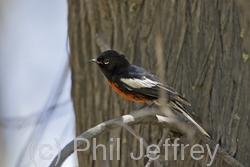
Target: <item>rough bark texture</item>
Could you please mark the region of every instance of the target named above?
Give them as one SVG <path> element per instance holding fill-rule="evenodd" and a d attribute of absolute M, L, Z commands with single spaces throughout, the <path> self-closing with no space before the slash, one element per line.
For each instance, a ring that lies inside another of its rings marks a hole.
<path fill-rule="evenodd" d="M 124 54 L 130 62 L 149 70 L 154 73 L 158 71 L 156 63 L 155 48 L 155 36 L 157 32 L 156 20 L 160 19 L 161 33 L 163 40 L 163 48 L 166 82 L 189 100 L 192 106 L 187 108 L 201 125 L 211 133 L 213 139 L 229 152 L 233 157 L 247 167 L 250 163 L 250 86 L 250 61 L 248 60 L 250 35 L 249 26 L 249 11 L 250 3 L 246 0 L 213 0 L 209 1 L 203 0 L 159 0 L 160 5 L 156 6 L 157 1 L 147 0 L 68 0 L 69 8 L 69 37 L 71 54 L 70 58 L 72 70 L 72 94 L 76 115 L 77 135 L 102 122 L 128 113 L 142 106 L 133 102 L 129 102 L 118 95 L 109 87 L 104 76 L 96 65 L 89 63 L 88 59 L 95 58 L 102 52 L 96 41 L 97 34 L 102 34 L 110 48 L 114 49 Z M 115 138 L 121 138 L 121 160 L 117 162 L 114 150 L 114 160 L 102 161 L 102 149 L 98 147 L 97 160 L 93 161 L 93 151 L 79 153 L 79 160 L 80 166 L 144 166 L 145 157 L 137 161 L 130 159 L 130 152 L 139 153 L 138 141 L 129 133 L 121 129 L 117 129 L 96 139 L 98 144 L 107 145 L 107 154 L 109 155 L 109 147 L 112 143 L 116 151 Z M 205 166 L 210 160 L 204 158 L 199 161 L 192 160 L 188 152 L 185 152 L 185 161 L 181 160 L 179 154 L 177 162 L 169 155 L 169 161 L 160 161 L 166 166 Z M 162 133 L 162 129 L 158 127 L 142 125 L 133 127 L 150 143 L 157 143 Z M 212 166 L 229 166 L 217 157 Z M 160 11 L 160 18 L 155 13 Z M 111 136 L 115 141 L 110 141 Z"/>

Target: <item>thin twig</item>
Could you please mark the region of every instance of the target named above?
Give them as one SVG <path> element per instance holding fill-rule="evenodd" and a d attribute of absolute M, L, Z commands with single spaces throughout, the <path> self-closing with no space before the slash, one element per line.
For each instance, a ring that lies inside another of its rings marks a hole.
<path fill-rule="evenodd" d="M 146 149 L 147 149 L 149 145 L 148 144 L 137 132 L 128 125 L 122 122 L 115 122 L 116 125 L 119 125 L 123 127 L 127 130 L 132 134 L 133 134 L 134 137 L 139 140 L 142 139 L 143 139 L 143 144 Z M 161 166 L 159 160 L 157 159 L 156 161 L 158 162 L 156 162 L 158 166 Z"/>
<path fill-rule="evenodd" d="M 166 138 L 168 137 L 170 130 L 169 128 L 163 128 L 163 133 L 161 138 L 157 145 L 158 145 L 159 148 L 162 146 L 165 141 Z M 150 166 L 153 161 L 153 160 L 149 158 L 149 159 L 146 165 L 144 166 L 146 167 L 150 167 Z M 153 157 L 156 157 L 156 155 L 154 152 Z M 160 166 L 162 166 L 161 164 Z"/>
<path fill-rule="evenodd" d="M 168 136 L 170 132 L 170 129 L 168 128 L 164 128 L 163 131 L 162 137 L 161 138 L 159 142 L 158 141 L 158 146 L 161 147 L 165 141 L 165 140 Z"/>
<path fill-rule="evenodd" d="M 121 126 L 130 132 L 136 139 L 140 140 L 141 137 L 143 140 L 143 144 L 146 149 L 148 146 L 147 142 L 139 135 L 141 134 L 139 134 L 133 129 L 128 125 L 122 122 L 115 122 L 114 124 Z"/>
<path fill-rule="evenodd" d="M 108 44 L 106 42 L 104 38 L 102 33 L 100 31 L 97 35 L 96 33 L 96 41 L 97 45 L 101 48 L 100 49 L 102 52 L 106 50 L 110 50 L 110 48 Z"/>

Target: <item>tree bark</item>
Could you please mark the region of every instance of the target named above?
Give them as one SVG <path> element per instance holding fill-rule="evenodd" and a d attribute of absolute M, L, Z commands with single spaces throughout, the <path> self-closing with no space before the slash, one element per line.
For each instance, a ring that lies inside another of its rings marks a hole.
<path fill-rule="evenodd" d="M 164 67 L 164 74 L 166 82 L 187 98 L 192 105 L 186 109 L 193 114 L 196 119 L 212 136 L 213 140 L 230 153 L 233 157 L 247 167 L 250 162 L 250 105 L 249 101 L 250 97 L 250 80 L 249 41 L 250 37 L 249 28 L 249 13 L 245 10 L 250 6 L 248 0 L 240 0 L 236 1 L 230 0 L 213 1 L 197 0 L 162 0 L 158 1 L 148 0 L 80 0 L 68 0 L 69 10 L 68 22 L 69 28 L 69 40 L 71 53 L 70 60 L 72 71 L 72 95 L 76 116 L 77 135 L 104 121 L 126 114 L 144 105 L 128 101 L 114 92 L 108 85 L 106 79 L 97 66 L 87 61 L 92 58 L 96 58 L 102 51 L 97 43 L 97 35 L 103 37 L 110 48 L 125 54 L 129 61 L 159 75 L 155 47 L 155 37 L 159 30 L 156 23 L 160 21 L 160 33 L 163 41 Z M 93 160 L 93 153 L 92 149 L 86 152 L 78 152 L 80 166 L 144 166 L 148 159 L 144 158 L 136 161 L 130 158 L 130 152 L 139 155 L 139 142 L 125 130 L 120 128 L 96 138 L 97 144 L 107 145 L 107 155 L 109 155 L 109 147 L 112 143 L 116 151 L 116 138 L 121 138 L 121 160 L 102 160 L 102 149 L 98 147 L 97 160 Z M 133 128 L 150 144 L 156 144 L 162 134 L 162 128 L 146 125 L 137 125 Z M 199 161 L 192 160 L 189 153 L 185 152 L 185 161 L 181 160 L 180 154 L 175 162 L 171 156 L 167 162 L 162 158 L 161 163 L 166 166 L 205 166 L 210 160 L 205 158 Z M 224 161 L 217 157 L 211 166 L 229 166 Z M 109 138 L 114 138 L 112 142 Z"/>

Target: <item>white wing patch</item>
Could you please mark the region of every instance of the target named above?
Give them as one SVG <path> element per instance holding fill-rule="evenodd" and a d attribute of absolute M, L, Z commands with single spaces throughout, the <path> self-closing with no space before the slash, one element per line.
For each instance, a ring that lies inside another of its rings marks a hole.
<path fill-rule="evenodd" d="M 136 89 L 143 88 L 150 88 L 155 86 L 159 84 L 157 81 L 154 81 L 149 79 L 145 77 L 141 78 L 143 79 L 132 78 L 134 79 L 128 78 L 121 78 L 120 80 L 124 83 L 133 88 L 138 88 Z"/>

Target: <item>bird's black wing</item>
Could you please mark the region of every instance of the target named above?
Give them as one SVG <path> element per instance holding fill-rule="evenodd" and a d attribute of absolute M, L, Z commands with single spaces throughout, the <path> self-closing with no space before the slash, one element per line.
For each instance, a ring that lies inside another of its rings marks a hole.
<path fill-rule="evenodd" d="M 184 97 L 179 94 L 171 87 L 167 85 L 163 85 L 163 84 L 159 82 L 158 77 L 154 75 L 142 68 L 132 65 L 128 71 L 128 74 L 120 78 L 120 81 L 129 89 L 134 91 L 135 92 L 149 96 L 157 98 L 159 98 L 160 92 L 162 90 L 166 91 L 167 97 L 169 101 L 171 100 L 179 102 L 181 104 L 190 106 L 190 104 Z"/>

